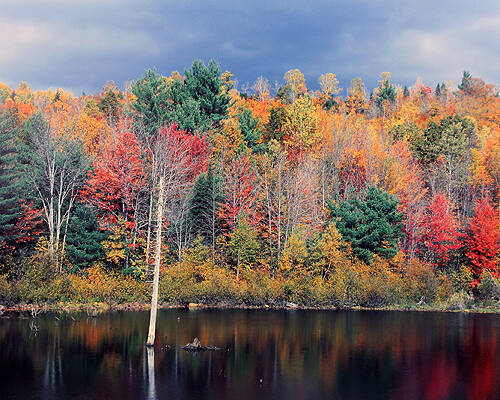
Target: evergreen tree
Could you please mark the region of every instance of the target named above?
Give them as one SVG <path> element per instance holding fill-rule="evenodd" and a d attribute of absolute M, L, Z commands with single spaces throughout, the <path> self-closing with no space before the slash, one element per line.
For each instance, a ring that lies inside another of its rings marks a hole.
<path fill-rule="evenodd" d="M 103 96 L 100 100 L 98 106 L 101 111 L 106 115 L 108 121 L 114 124 L 118 119 L 120 114 L 120 110 L 121 106 L 117 95 L 113 90 L 108 90 Z"/>
<path fill-rule="evenodd" d="M 168 122 L 169 111 L 167 105 L 169 93 L 166 79 L 153 70 L 147 70 L 145 76 L 132 83 L 131 92 L 136 96 L 136 100 L 130 105 L 135 114 L 136 124 L 142 131 L 148 135 L 154 135 L 162 125 Z"/>
<path fill-rule="evenodd" d="M 283 107 L 273 107 L 270 111 L 268 123 L 265 127 L 265 134 L 267 141 L 273 139 L 280 141 L 282 140 L 284 134 L 283 130 L 283 126 L 286 119 L 286 109 Z"/>
<path fill-rule="evenodd" d="M 223 199 L 220 189 L 220 180 L 214 173 L 211 167 L 208 172 L 200 174 L 194 186 L 189 217 L 189 221 L 192 227 L 194 235 L 203 237 L 204 242 L 213 246 L 215 245 L 215 238 L 221 233 L 221 222 L 217 214 L 218 205 Z"/>
<path fill-rule="evenodd" d="M 76 204 L 75 210 L 71 216 L 71 222 L 68 226 L 66 242 L 66 253 L 68 261 L 71 263 L 74 271 L 86 267 L 90 267 L 94 263 L 103 259 L 105 254 L 101 243 L 108 237 L 107 233 L 101 230 L 95 213 L 91 208 L 82 204 Z"/>
<path fill-rule="evenodd" d="M 257 233 L 247 220 L 247 218 L 241 218 L 230 236 L 228 251 L 228 254 L 233 262 L 236 266 L 237 277 L 239 277 L 239 271 L 241 266 L 249 267 L 251 265 L 256 262 L 260 245 L 257 238 Z"/>
<path fill-rule="evenodd" d="M 220 74 L 220 67 L 213 59 L 206 66 L 200 59 L 193 62 L 191 69 L 185 71 L 185 79 L 175 79 L 169 89 L 169 95 L 172 102 L 172 108 L 169 115 L 169 120 L 178 122 L 179 128 L 191 132 L 204 132 L 217 126 L 221 120 L 225 119 L 230 102 L 230 96 L 222 90 L 223 84 Z"/>
<path fill-rule="evenodd" d="M 455 115 L 441 119 L 439 124 L 431 121 L 429 125 L 417 139 L 411 143 L 412 150 L 418 160 L 425 166 L 436 161 L 440 154 L 450 160 L 462 156 L 465 152 L 468 146 L 473 146 L 475 138 L 475 126 L 472 120 Z"/>
<path fill-rule="evenodd" d="M 404 98 L 408 98 L 410 95 L 408 87 L 405 84 L 404 88 L 403 93 Z"/>
<path fill-rule="evenodd" d="M 16 114 L 10 111 L 0 111 L 0 255 L 12 248 L 14 237 L 13 229 L 21 212 L 19 200 L 20 193 L 21 177 L 16 167 L 17 161 L 17 119 Z"/>
<path fill-rule="evenodd" d="M 458 86 L 458 89 L 465 94 L 469 95 L 472 91 L 472 76 L 469 71 L 464 71 L 463 74 L 461 82 Z"/>
<path fill-rule="evenodd" d="M 394 85 L 390 83 L 390 82 L 387 78 L 377 89 L 375 98 L 375 102 L 379 109 L 383 109 L 385 103 L 387 102 L 391 104 L 395 102 L 396 98 L 396 91 Z"/>
<path fill-rule="evenodd" d="M 402 234 L 402 215 L 398 210 L 398 201 L 389 194 L 375 187 L 369 187 L 364 198 L 356 196 L 337 205 L 330 203 L 329 206 L 332 216 L 336 220 L 337 228 L 344 241 L 351 243 L 353 253 L 365 262 L 370 263 L 374 253 L 386 258 L 391 258 L 397 254 L 397 243 Z"/>
<path fill-rule="evenodd" d="M 238 114 L 238 120 L 242 134 L 243 134 L 245 145 L 255 153 L 258 153 L 265 150 L 265 144 L 260 143 L 262 135 L 262 131 L 258 127 L 258 120 L 254 118 L 251 111 L 245 108 Z"/>

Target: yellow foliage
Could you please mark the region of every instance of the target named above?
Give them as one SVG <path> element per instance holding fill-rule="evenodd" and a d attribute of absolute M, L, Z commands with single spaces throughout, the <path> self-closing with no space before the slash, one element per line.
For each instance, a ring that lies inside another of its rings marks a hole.
<path fill-rule="evenodd" d="M 289 105 L 286 110 L 286 116 L 283 128 L 285 135 L 284 143 L 291 150 L 300 152 L 310 150 L 318 146 L 321 140 L 321 133 L 318 129 L 318 118 L 313 101 L 310 97 L 305 95 L 296 100 L 293 104 Z"/>

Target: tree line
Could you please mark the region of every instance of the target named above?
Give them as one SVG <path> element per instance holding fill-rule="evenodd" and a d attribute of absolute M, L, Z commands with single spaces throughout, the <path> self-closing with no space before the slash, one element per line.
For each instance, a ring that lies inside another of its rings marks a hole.
<path fill-rule="evenodd" d="M 382 73 L 378 86 L 368 95 L 361 78 L 354 78 L 344 97 L 335 73 L 320 75 L 318 92 L 308 89 L 303 73 L 296 69 L 286 72 L 283 84 L 273 91 L 268 80 L 260 76 L 252 87 L 241 91 L 229 70 L 223 73 L 216 62 L 195 61 L 182 75 L 176 71 L 167 77 L 151 69 L 123 90 L 108 82 L 98 93 L 76 97 L 63 90 L 32 91 L 24 82 L 14 89 L 0 83 L 0 274 L 6 287 L 13 288 L 34 270 L 53 277 L 70 274 L 87 276 L 92 267 L 144 282 L 151 278 L 155 257 L 164 274 L 183 267 L 195 284 L 208 280 L 205 269 L 221 268 L 225 277 L 243 286 L 252 272 L 279 282 L 295 282 L 282 290 L 300 298 L 296 286 L 302 281 L 340 285 L 334 298 L 350 299 L 350 292 L 383 270 L 384 280 L 413 283 L 412 297 L 431 291 L 435 294 L 477 291 L 478 285 L 489 286 L 489 297 L 498 298 L 500 146 L 500 102 L 498 89 L 465 71 L 456 90 L 449 81 L 441 83 L 433 90 L 418 79 L 413 87 L 394 85 L 389 73 Z M 381 293 L 372 294 L 376 304 Z"/>

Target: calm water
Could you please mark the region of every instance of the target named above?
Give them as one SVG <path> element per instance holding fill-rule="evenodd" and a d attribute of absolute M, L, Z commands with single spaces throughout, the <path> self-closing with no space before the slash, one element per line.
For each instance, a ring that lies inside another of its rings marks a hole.
<path fill-rule="evenodd" d="M 500 399 L 500 316 L 427 313 L 332 311 L 260 311 L 170 310 L 159 313 L 157 340 L 154 350 L 148 351 L 144 345 L 148 319 L 147 312 L 122 312 L 108 313 L 92 319 L 83 314 L 68 316 L 44 315 L 37 319 L 38 331 L 30 329 L 32 318 L 0 318 L 0 399 L 297 399 Z M 190 354 L 178 348 L 198 336 L 203 344 L 220 346 L 222 351 Z"/>

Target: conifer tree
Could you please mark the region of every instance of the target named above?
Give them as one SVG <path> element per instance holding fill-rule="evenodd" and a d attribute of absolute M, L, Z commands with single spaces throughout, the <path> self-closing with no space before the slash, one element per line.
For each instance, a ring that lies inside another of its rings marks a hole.
<path fill-rule="evenodd" d="M 389 194 L 375 187 L 369 187 L 364 198 L 355 196 L 337 205 L 329 203 L 331 213 L 336 223 L 337 228 L 345 242 L 351 243 L 353 253 L 366 263 L 370 263 L 374 253 L 386 258 L 393 258 L 397 253 L 397 243 L 402 234 L 402 215 L 398 210 L 398 201 Z"/>
<path fill-rule="evenodd" d="M 215 247 L 215 239 L 221 232 L 221 222 L 217 213 L 219 204 L 223 199 L 220 186 L 220 180 L 211 167 L 208 172 L 200 174 L 193 188 L 193 194 L 191 200 L 190 212 L 188 217 L 195 237 L 199 235 L 204 239 L 204 242 Z"/>
<path fill-rule="evenodd" d="M 101 230 L 95 213 L 91 207 L 81 204 L 76 204 L 75 209 L 71 217 L 71 222 L 68 227 L 65 250 L 67 258 L 74 270 L 92 266 L 92 264 L 102 259 L 105 255 L 103 248 L 102 243 L 108 236 L 106 232 Z"/>
<path fill-rule="evenodd" d="M 168 121 L 168 111 L 167 104 L 169 93 L 167 83 L 164 77 L 153 70 L 147 70 L 145 76 L 132 83 L 131 92 L 136 96 L 136 100 L 130 105 L 135 114 L 136 124 L 142 131 L 148 135 L 154 135 L 162 125 Z"/>
<path fill-rule="evenodd" d="M 17 119 L 15 113 L 1 110 L 0 113 L 0 256 L 4 253 L 12 249 L 14 232 L 13 231 L 17 220 L 21 212 L 19 194 L 20 196 L 21 177 L 16 167 L 17 159 Z"/>

